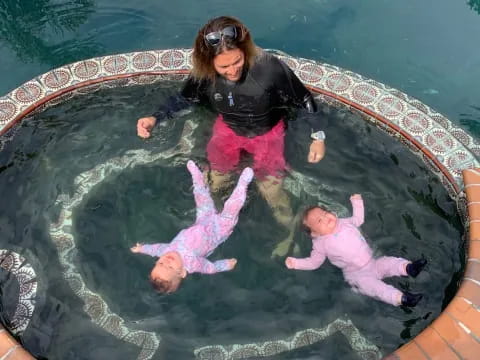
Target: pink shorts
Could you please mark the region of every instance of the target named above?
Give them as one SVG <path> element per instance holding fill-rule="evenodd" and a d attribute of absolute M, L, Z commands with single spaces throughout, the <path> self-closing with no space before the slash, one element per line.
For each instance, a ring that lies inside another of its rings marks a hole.
<path fill-rule="evenodd" d="M 223 173 L 227 173 L 233 170 L 238 164 L 240 160 L 240 153 L 243 150 L 253 155 L 253 169 L 257 177 L 261 178 L 270 175 L 277 177 L 283 177 L 286 169 L 286 162 L 284 156 L 284 146 L 285 126 L 282 120 L 268 132 L 262 135 L 251 138 L 237 135 L 223 120 L 222 115 L 219 115 L 214 125 L 212 136 L 207 146 L 207 156 L 212 169 Z"/>

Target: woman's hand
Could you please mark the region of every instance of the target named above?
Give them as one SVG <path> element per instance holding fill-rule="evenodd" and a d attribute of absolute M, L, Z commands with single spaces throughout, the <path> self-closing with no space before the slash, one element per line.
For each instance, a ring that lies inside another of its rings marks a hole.
<path fill-rule="evenodd" d="M 285 264 L 288 269 L 293 269 L 294 267 L 294 258 L 290 257 L 287 257 L 285 261 Z"/>
<path fill-rule="evenodd" d="M 140 137 L 145 138 L 149 138 L 151 135 L 151 131 L 155 125 L 157 121 L 155 117 L 151 116 L 152 117 L 146 117 L 138 119 L 137 124 L 137 135 Z"/>
<path fill-rule="evenodd" d="M 136 244 L 136 245 L 130 248 L 131 252 L 136 253 L 140 252 L 141 248 L 143 244 L 139 243 Z"/>
<path fill-rule="evenodd" d="M 325 154 L 325 144 L 323 140 L 313 140 L 310 146 L 308 157 L 308 162 L 313 163 L 317 163 L 321 160 L 322 160 Z"/>

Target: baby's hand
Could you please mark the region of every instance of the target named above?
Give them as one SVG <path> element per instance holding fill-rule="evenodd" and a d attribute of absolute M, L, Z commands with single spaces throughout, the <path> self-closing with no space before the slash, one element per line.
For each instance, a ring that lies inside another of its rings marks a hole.
<path fill-rule="evenodd" d="M 288 269 L 293 269 L 294 267 L 294 258 L 290 257 L 287 257 L 285 261 L 285 264 Z"/>
<path fill-rule="evenodd" d="M 352 196 L 351 194 L 350 200 L 362 200 L 362 198 L 361 194 L 353 194 Z"/>
<path fill-rule="evenodd" d="M 237 259 L 233 258 L 231 259 L 229 259 L 230 270 L 234 269 L 237 263 Z"/>
<path fill-rule="evenodd" d="M 130 248 L 131 252 L 136 253 L 140 252 L 142 245 L 141 243 L 137 243 L 136 245 Z"/>

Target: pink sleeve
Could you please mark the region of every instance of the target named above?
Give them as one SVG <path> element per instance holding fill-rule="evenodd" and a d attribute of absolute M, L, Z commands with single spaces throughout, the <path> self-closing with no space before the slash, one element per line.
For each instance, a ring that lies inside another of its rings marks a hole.
<path fill-rule="evenodd" d="M 146 244 L 142 245 L 139 251 L 139 253 L 141 253 L 155 257 L 160 257 L 165 251 L 168 246 L 168 244 L 158 243 L 156 244 Z"/>
<path fill-rule="evenodd" d="M 362 225 L 364 221 L 364 208 L 363 199 L 351 199 L 352 209 L 353 209 L 353 213 L 352 217 L 348 218 L 345 218 L 346 221 L 351 223 L 355 226 L 358 227 Z"/>
<path fill-rule="evenodd" d="M 299 270 L 313 270 L 317 269 L 322 265 L 326 258 L 326 257 L 325 253 L 314 248 L 311 253 L 310 257 L 304 258 L 291 258 L 294 260 L 293 264 L 293 268 Z"/>
<path fill-rule="evenodd" d="M 191 272 L 197 272 L 207 274 L 214 274 L 218 272 L 228 271 L 231 270 L 230 263 L 228 259 L 220 260 L 214 261 L 216 262 L 211 262 L 205 258 L 201 257 L 197 257 L 191 264 Z"/>

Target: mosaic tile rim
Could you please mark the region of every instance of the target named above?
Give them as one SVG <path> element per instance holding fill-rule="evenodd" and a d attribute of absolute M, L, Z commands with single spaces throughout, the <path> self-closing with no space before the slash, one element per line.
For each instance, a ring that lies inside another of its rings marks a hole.
<path fill-rule="evenodd" d="M 20 254 L 12 250 L 4 249 L 0 249 L 0 268 L 11 273 L 18 281 L 20 289 L 15 311 L 10 321 L 10 329 L 14 335 L 19 335 L 26 330 L 35 310 L 36 304 L 35 300 L 37 293 L 37 278 L 36 273 L 32 265 Z M 10 258 L 10 262 L 5 263 L 6 258 Z M 25 289 L 24 283 L 30 285 Z M 22 311 L 22 308 L 27 311 Z"/>

